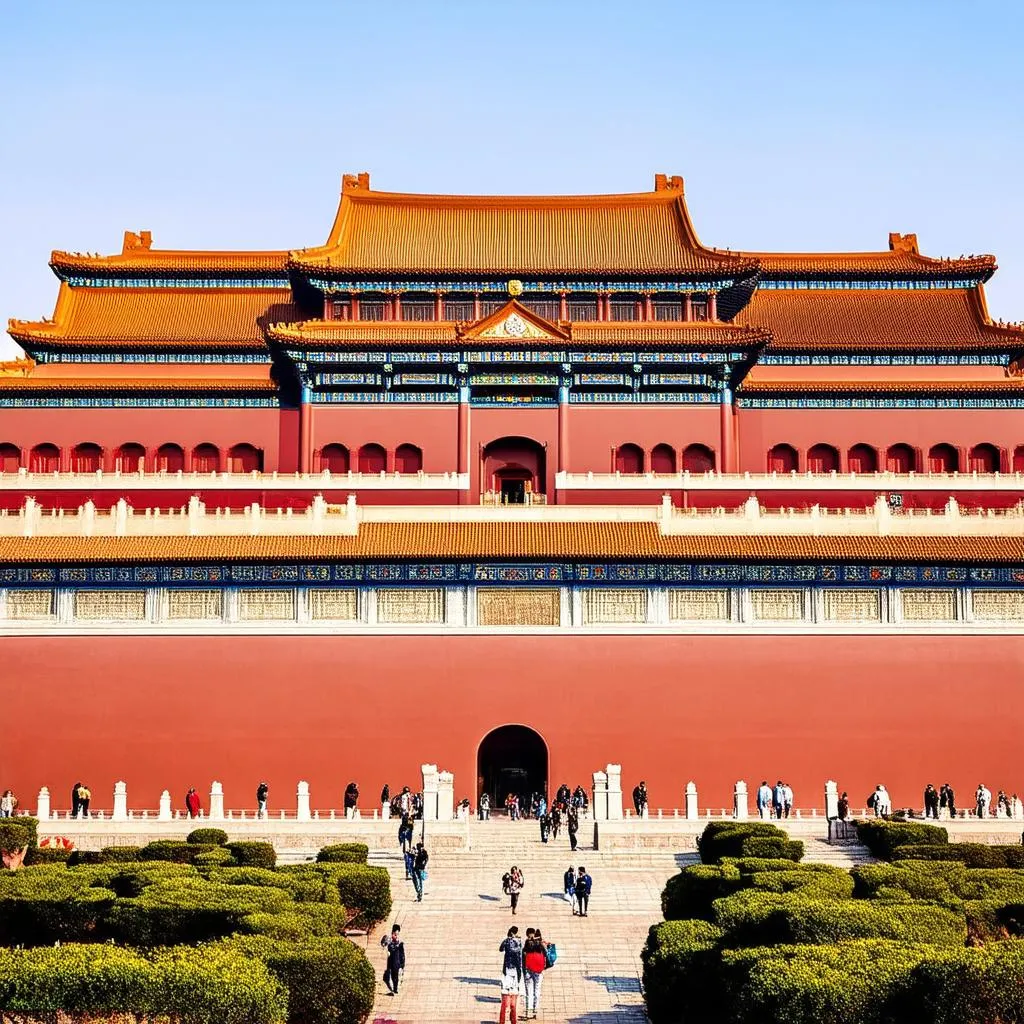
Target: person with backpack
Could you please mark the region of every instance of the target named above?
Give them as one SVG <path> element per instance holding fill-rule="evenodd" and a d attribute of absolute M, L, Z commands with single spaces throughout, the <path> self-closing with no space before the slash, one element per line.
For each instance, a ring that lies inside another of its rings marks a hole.
<path fill-rule="evenodd" d="M 575 903 L 575 886 L 576 872 L 571 864 L 563 876 L 563 889 L 566 899 L 570 904 L 574 914 L 576 910 Z"/>
<path fill-rule="evenodd" d="M 544 971 L 548 968 L 548 944 L 544 942 L 540 930 L 529 929 L 523 951 L 526 1008 L 523 1020 L 529 1019 L 531 1014 L 536 1020 L 541 990 L 541 985 Z"/>
<path fill-rule="evenodd" d="M 390 937 L 386 935 L 381 938 L 381 946 L 387 950 L 387 961 L 383 977 L 384 982 L 391 995 L 397 995 L 399 987 L 400 974 L 405 968 L 405 955 L 404 944 L 400 937 L 401 927 L 396 923 L 393 927 Z"/>
<path fill-rule="evenodd" d="M 524 884 L 524 878 L 522 873 L 518 867 L 513 865 L 509 872 L 504 875 L 502 880 L 503 890 L 510 898 L 511 911 L 514 916 L 517 912 L 518 900 Z"/>
<path fill-rule="evenodd" d="M 504 954 L 500 983 L 501 989 L 501 1003 L 499 1024 L 505 1024 L 507 1011 L 511 1013 L 511 1024 L 517 1024 L 517 1002 L 523 982 L 523 945 L 518 936 L 518 927 L 512 926 L 508 931 L 506 939 L 499 944 L 499 952 Z"/>
<path fill-rule="evenodd" d="M 588 916 L 589 897 L 592 889 L 592 878 L 586 871 L 585 867 L 581 866 L 578 869 L 578 874 L 575 883 L 575 894 L 579 909 L 579 916 L 585 917 Z"/>
<path fill-rule="evenodd" d="M 423 898 L 423 886 L 427 876 L 426 870 L 429 856 L 422 842 L 416 844 L 415 852 L 413 858 L 412 879 L 416 895 L 417 901 L 421 902 Z"/>
<path fill-rule="evenodd" d="M 412 819 L 409 812 L 403 811 L 398 832 L 398 838 L 403 854 L 410 853 L 412 849 L 413 829 Z"/>

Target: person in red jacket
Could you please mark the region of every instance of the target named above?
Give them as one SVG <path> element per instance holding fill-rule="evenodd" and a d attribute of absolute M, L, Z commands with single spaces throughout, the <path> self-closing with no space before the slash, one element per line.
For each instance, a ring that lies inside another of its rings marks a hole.
<path fill-rule="evenodd" d="M 200 799 L 194 787 L 190 787 L 186 795 L 185 802 L 186 810 L 189 818 L 198 818 L 200 810 Z"/>

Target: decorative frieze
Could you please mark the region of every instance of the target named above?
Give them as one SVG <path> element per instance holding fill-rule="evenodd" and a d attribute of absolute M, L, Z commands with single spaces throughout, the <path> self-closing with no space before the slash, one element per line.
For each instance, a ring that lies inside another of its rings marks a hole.
<path fill-rule="evenodd" d="M 642 623 L 647 621 L 649 592 L 645 589 L 635 589 L 588 589 L 584 591 L 583 599 L 584 625 Z"/>
<path fill-rule="evenodd" d="M 956 608 L 955 591 L 948 589 L 923 589 L 901 590 L 902 606 L 902 618 L 907 622 L 930 621 L 952 621 L 956 616 Z"/>
<path fill-rule="evenodd" d="M 410 588 L 396 589 L 386 588 L 377 591 L 376 615 L 378 623 L 411 624 L 440 624 L 444 622 L 444 590 L 440 588 Z"/>
<path fill-rule="evenodd" d="M 296 592 L 291 589 L 274 589 L 246 588 L 238 591 L 238 618 L 243 621 L 269 621 L 294 620 L 296 613 Z"/>
<path fill-rule="evenodd" d="M 140 621 L 146 618 L 146 592 L 142 590 L 83 590 L 75 592 L 73 602 L 73 614 L 76 619 L 88 621 Z"/>
<path fill-rule="evenodd" d="M 823 609 L 824 617 L 827 621 L 846 622 L 879 622 L 882 616 L 881 592 L 877 590 L 844 589 L 825 590 L 823 594 Z"/>
<path fill-rule="evenodd" d="M 727 621 L 730 617 L 730 591 L 723 589 L 674 589 L 669 592 L 669 618 L 673 621 Z"/>
<path fill-rule="evenodd" d="M 308 590 L 309 611 L 311 620 L 355 621 L 358 619 L 358 591 L 354 589 L 317 589 Z"/>
<path fill-rule="evenodd" d="M 220 589 L 209 588 L 200 590 L 171 590 L 166 592 L 166 616 L 171 621 L 183 620 L 189 621 L 220 620 L 223 616 L 224 594 Z"/>
<path fill-rule="evenodd" d="M 971 594 L 971 608 L 974 619 L 982 621 L 1000 621 L 1007 622 L 1024 620 L 1024 593 L 1010 590 L 997 590 L 987 591 L 973 590 Z"/>
<path fill-rule="evenodd" d="M 750 605 L 754 620 L 780 622 L 794 622 L 802 620 L 805 616 L 805 591 L 798 589 L 769 589 L 754 589 L 750 591 Z"/>
<path fill-rule="evenodd" d="M 560 625 L 560 590 L 556 588 L 479 588 L 477 592 L 477 625 L 485 627 L 512 627 L 543 626 L 552 627 Z"/>

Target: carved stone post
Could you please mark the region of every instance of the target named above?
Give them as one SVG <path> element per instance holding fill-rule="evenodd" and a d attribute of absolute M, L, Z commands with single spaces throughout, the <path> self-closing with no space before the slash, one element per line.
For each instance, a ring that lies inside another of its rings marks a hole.
<path fill-rule="evenodd" d="M 623 820 L 622 790 L 621 783 L 621 764 L 607 764 L 607 820 Z"/>
<path fill-rule="evenodd" d="M 593 796 L 591 806 L 594 821 L 608 820 L 608 777 L 606 772 L 602 771 L 593 772 Z"/>
<path fill-rule="evenodd" d="M 224 796 L 222 783 L 215 781 L 211 784 L 209 820 L 219 822 L 224 821 Z"/>
<path fill-rule="evenodd" d="M 48 787 L 44 786 L 40 789 L 37 799 L 37 818 L 41 821 L 45 821 L 49 820 L 51 814 L 50 801 L 50 796 Z"/>
<path fill-rule="evenodd" d="M 686 820 L 698 820 L 698 797 L 697 788 L 695 782 L 691 781 L 686 784 L 685 803 L 685 814 Z"/>
<path fill-rule="evenodd" d="M 452 772 L 443 771 L 438 774 L 437 819 L 441 821 L 449 821 L 454 819 L 454 777 Z"/>
<path fill-rule="evenodd" d="M 299 781 L 297 788 L 297 807 L 296 820 L 299 822 L 308 822 L 311 820 L 309 783 L 305 781 Z"/>
<path fill-rule="evenodd" d="M 164 790 L 160 797 L 157 821 L 172 821 L 172 816 L 171 797 L 168 790 Z"/>
<path fill-rule="evenodd" d="M 423 817 L 425 821 L 438 821 L 438 769 L 436 764 L 424 764 L 421 766 L 423 801 Z"/>
<path fill-rule="evenodd" d="M 734 796 L 733 817 L 737 820 L 746 820 L 748 817 L 748 800 L 747 785 L 745 781 L 740 780 L 735 783 Z"/>
<path fill-rule="evenodd" d="M 832 780 L 827 780 L 825 786 L 825 815 L 828 820 L 838 819 L 838 801 L 839 799 L 837 783 Z"/>
<path fill-rule="evenodd" d="M 113 799 L 112 821 L 128 821 L 127 804 L 127 789 L 125 781 L 119 781 L 115 783 Z"/>

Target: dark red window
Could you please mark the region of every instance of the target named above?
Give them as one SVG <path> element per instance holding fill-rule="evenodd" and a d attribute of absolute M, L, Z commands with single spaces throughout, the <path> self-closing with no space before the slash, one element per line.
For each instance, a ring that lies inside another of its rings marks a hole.
<path fill-rule="evenodd" d="M 615 471 L 622 474 L 639 474 L 643 472 L 644 454 L 643 449 L 634 444 L 623 444 L 616 450 L 615 459 Z"/>

